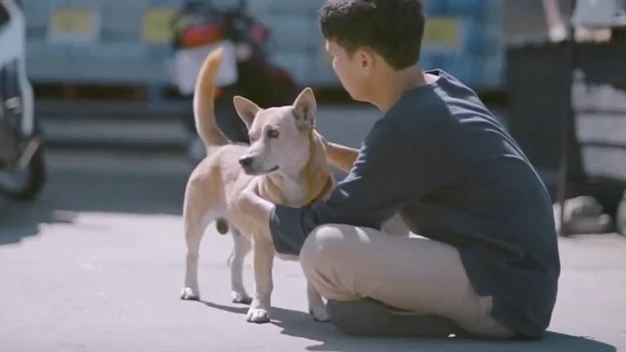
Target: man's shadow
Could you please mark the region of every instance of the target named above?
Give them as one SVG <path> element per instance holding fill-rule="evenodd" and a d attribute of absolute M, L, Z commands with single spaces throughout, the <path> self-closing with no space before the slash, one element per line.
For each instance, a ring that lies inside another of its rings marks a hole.
<path fill-rule="evenodd" d="M 463 339 L 459 338 L 433 339 L 367 338 L 346 336 L 342 334 L 330 323 L 315 322 L 309 314 L 303 312 L 277 307 L 272 307 L 272 324 L 282 329 L 281 333 L 288 336 L 310 340 L 317 343 L 307 347 L 308 351 L 375 352 L 416 351 L 477 352 L 494 352 L 499 351 L 516 352 L 536 351 L 557 352 L 614 352 L 618 350 L 611 345 L 590 339 L 553 332 L 548 332 L 541 341 L 494 341 Z M 245 315 L 248 310 L 248 306 L 230 306 L 204 301 L 199 301 L 208 307 L 232 313 Z"/>

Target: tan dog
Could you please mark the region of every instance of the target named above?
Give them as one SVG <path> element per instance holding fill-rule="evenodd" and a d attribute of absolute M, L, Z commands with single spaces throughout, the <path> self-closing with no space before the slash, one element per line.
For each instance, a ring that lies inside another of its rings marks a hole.
<path fill-rule="evenodd" d="M 233 302 L 251 304 L 246 321 L 260 323 L 268 322 L 272 288 L 272 265 L 275 254 L 270 235 L 259 231 L 268 231 L 261 224 L 240 211 L 234 203 L 239 193 L 251 183 L 255 183 L 261 196 L 275 203 L 296 207 L 305 205 L 330 194 L 335 183 L 329 168 L 323 138 L 314 130 L 316 105 L 314 94 L 310 88 L 304 89 L 291 106 L 262 109 L 252 102 L 242 97 L 235 97 L 234 102 L 237 112 L 249 129 L 252 145 L 230 144 L 217 127 L 215 121 L 213 101 L 214 90 L 213 82 L 222 57 L 222 50 L 217 50 L 207 57 L 198 77 L 194 99 L 194 111 L 197 130 L 207 149 L 207 157 L 198 165 L 189 178 L 185 194 L 183 219 L 187 249 L 185 283 L 180 298 L 187 300 L 196 300 L 200 298 L 197 275 L 200 242 L 207 226 L 216 219 L 219 233 L 225 233 L 230 229 L 234 242 L 234 248 L 229 261 Z M 308 311 L 319 321 L 328 321 L 324 302 L 314 286 L 307 284 Z M 254 299 L 247 294 L 243 284 L 242 272 L 244 258 L 252 248 L 255 290 Z M 398 215 L 383 224 L 383 230 L 391 235 L 408 236 L 410 231 Z M 278 256 L 284 259 L 298 260 L 295 256 Z"/>
<path fill-rule="evenodd" d="M 229 228 L 234 240 L 234 248 L 229 261 L 233 302 L 251 304 L 246 321 L 260 323 L 268 322 L 272 287 L 272 266 L 275 253 L 271 238 L 257 222 L 239 211 L 234 201 L 239 193 L 251 183 L 256 183 L 261 196 L 275 203 L 297 207 L 305 205 L 329 193 L 335 184 L 327 163 L 323 140 L 314 129 L 316 105 L 314 94 L 310 88 L 304 89 L 296 99 L 293 105 L 263 109 L 247 99 L 238 96 L 234 98 L 236 110 L 249 129 L 252 145 L 230 144 L 216 125 L 213 106 L 214 80 L 222 58 L 222 50 L 216 50 L 208 56 L 198 76 L 194 99 L 194 111 L 197 130 L 207 149 L 207 157 L 198 165 L 189 178 L 185 192 L 183 220 L 187 249 L 185 282 L 180 297 L 186 300 L 196 300 L 200 297 L 197 275 L 200 242 L 208 225 L 216 219 L 219 232 L 225 233 Z M 309 283 L 307 290 L 309 310 L 316 320 L 324 321 L 328 319 L 323 299 Z M 251 299 L 243 285 L 242 273 L 243 261 L 252 248 L 255 285 L 255 296 Z"/>

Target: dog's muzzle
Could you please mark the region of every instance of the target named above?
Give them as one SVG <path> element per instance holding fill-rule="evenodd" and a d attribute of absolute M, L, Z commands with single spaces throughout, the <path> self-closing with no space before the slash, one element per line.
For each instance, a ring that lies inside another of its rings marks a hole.
<path fill-rule="evenodd" d="M 243 157 L 239 159 L 239 163 L 244 169 L 247 168 L 251 167 L 254 162 L 254 158 L 252 157 Z"/>
<path fill-rule="evenodd" d="M 258 170 L 258 169 L 254 167 L 254 161 L 255 161 L 254 157 L 253 157 L 246 156 L 239 159 L 239 163 L 241 166 L 244 172 L 249 175 L 260 175 L 269 173 L 278 170 L 278 166 L 273 167 L 268 170 Z"/>

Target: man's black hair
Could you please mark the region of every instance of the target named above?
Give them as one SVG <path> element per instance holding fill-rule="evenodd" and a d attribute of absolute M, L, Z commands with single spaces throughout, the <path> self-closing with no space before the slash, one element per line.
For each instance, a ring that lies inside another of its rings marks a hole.
<path fill-rule="evenodd" d="M 420 55 L 425 19 L 423 9 L 422 0 L 327 0 L 319 11 L 319 21 L 324 38 L 335 42 L 343 48 L 351 55 L 358 49 L 362 47 L 368 47 L 374 50 L 380 55 L 394 68 L 399 70 L 409 67 L 417 62 Z"/>

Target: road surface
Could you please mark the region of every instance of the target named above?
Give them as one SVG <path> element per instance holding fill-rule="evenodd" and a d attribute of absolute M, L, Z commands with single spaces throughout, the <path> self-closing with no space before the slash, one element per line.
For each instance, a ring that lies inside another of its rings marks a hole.
<path fill-rule="evenodd" d="M 568 351 L 592 352 L 626 350 L 626 241 L 616 235 L 590 236 L 561 240 L 563 268 L 559 297 L 550 334 L 541 342 L 484 342 L 453 339 L 441 340 L 357 339 L 341 336 L 331 325 L 314 322 L 306 312 L 305 283 L 298 264 L 277 261 L 274 272 L 275 284 L 272 324 L 256 325 L 245 322 L 246 307 L 230 303 L 226 260 L 231 247 L 230 237 L 219 235 L 211 228 L 202 245 L 200 284 L 204 302 L 184 302 L 178 298 L 183 279 L 185 249 L 182 236 L 181 205 L 187 170 L 184 161 L 166 157 L 63 154 L 53 154 L 48 158 L 52 169 L 48 185 L 40 200 L 34 204 L 15 204 L 0 199 L 0 351 L 343 351 Z M 248 290 L 252 290 L 249 260 L 246 270 Z"/>

